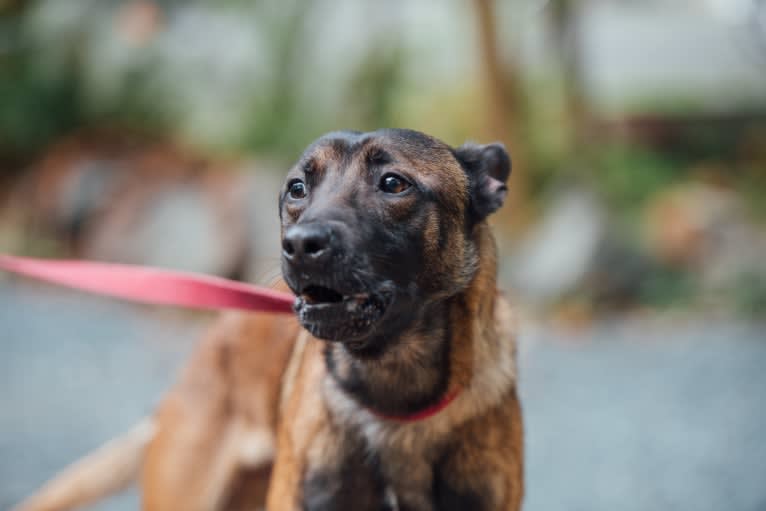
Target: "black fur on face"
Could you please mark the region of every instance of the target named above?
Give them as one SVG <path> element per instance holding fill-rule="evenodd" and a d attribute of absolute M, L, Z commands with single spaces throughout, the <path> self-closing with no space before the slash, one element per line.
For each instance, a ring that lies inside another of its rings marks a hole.
<path fill-rule="evenodd" d="M 502 204 L 511 162 L 501 145 L 481 146 L 470 144 L 454 149 L 429 136 L 411 130 L 389 129 L 369 133 L 335 132 L 327 134 L 309 146 L 297 164 L 289 172 L 279 199 L 282 226 L 282 268 L 284 279 L 297 296 L 294 307 L 303 326 L 318 338 L 344 342 L 350 350 L 379 349 L 415 322 L 428 305 L 451 296 L 466 288 L 477 268 L 478 260 L 471 236 L 472 228 Z"/>

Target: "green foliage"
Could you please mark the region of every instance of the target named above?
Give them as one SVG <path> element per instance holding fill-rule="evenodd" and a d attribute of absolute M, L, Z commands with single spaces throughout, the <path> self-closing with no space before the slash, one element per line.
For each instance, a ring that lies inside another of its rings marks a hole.
<path fill-rule="evenodd" d="M 748 160 L 737 167 L 736 172 L 737 179 L 735 185 L 736 190 L 742 198 L 750 214 L 755 220 L 763 225 L 766 225 L 766 139 L 759 142 L 764 145 L 764 154 Z"/>
<path fill-rule="evenodd" d="M 70 65 L 63 74 L 53 75 L 38 64 L 42 50 L 31 46 L 25 40 L 20 26 L 21 14 L 16 12 L 0 16 L 0 31 L 2 35 L 0 51 L 0 158 L 13 160 L 22 159 L 43 145 L 66 132 L 79 123 L 81 118 L 81 105 L 77 72 L 77 54 L 69 54 Z M 9 168 L 2 166 L 0 172 Z"/>
<path fill-rule="evenodd" d="M 595 168 L 592 175 L 593 185 L 606 198 L 607 202 L 623 215 L 623 220 L 635 221 L 646 201 L 656 193 L 668 186 L 683 179 L 686 173 L 686 168 L 681 162 L 666 155 L 636 146 L 622 145 L 611 145 L 601 149 L 596 155 Z"/>
<path fill-rule="evenodd" d="M 311 131 L 311 112 L 301 111 L 304 106 L 300 97 L 300 84 L 301 56 L 309 42 L 306 30 L 303 29 L 310 14 L 310 5 L 304 5 L 299 2 L 286 2 L 285 11 L 278 16 L 269 16 L 269 23 L 262 27 L 269 32 L 266 38 L 271 44 L 274 66 L 271 79 L 258 94 L 253 96 L 251 102 L 246 108 L 250 113 L 241 140 L 237 145 L 247 150 L 275 153 L 295 152 L 309 137 L 307 132 Z"/>
<path fill-rule="evenodd" d="M 581 176 L 575 175 L 583 162 L 578 159 L 571 146 L 572 133 L 572 120 L 567 118 L 561 77 L 548 76 L 529 81 L 524 87 L 528 92 L 525 98 L 523 113 L 524 121 L 523 137 L 530 162 L 528 178 L 529 193 L 535 197 L 545 197 L 548 191 L 557 185 L 561 179 L 577 179 Z"/>
<path fill-rule="evenodd" d="M 350 120 L 354 126 L 361 130 L 369 130 L 381 127 L 390 127 L 396 124 L 395 114 L 404 79 L 403 74 L 406 55 L 403 47 L 397 45 L 391 46 L 380 40 L 379 44 L 374 44 L 370 54 L 365 56 L 357 65 L 346 91 L 346 95 L 349 99 L 349 106 L 353 113 Z"/>
<path fill-rule="evenodd" d="M 647 273 L 645 278 L 641 283 L 639 291 L 639 299 L 641 303 L 660 308 L 666 308 L 688 306 L 692 304 L 698 291 L 696 279 L 686 270 L 658 266 L 651 272 Z"/>
<path fill-rule="evenodd" d="M 77 81 L 74 77 L 69 76 L 52 79 L 41 79 L 34 67 L 31 60 L 19 55 L 4 59 L 0 65 L 0 153 L 10 157 L 31 153 L 37 148 L 66 132 L 78 123 L 80 115 Z"/>
<path fill-rule="evenodd" d="M 125 127 L 138 132 L 160 132 L 169 128 L 168 109 L 158 108 L 156 97 L 145 86 L 152 71 L 151 62 L 133 69 L 112 101 L 98 108 L 89 103 L 83 78 L 82 61 L 87 52 L 84 37 L 77 35 L 62 41 L 55 48 L 38 42 L 26 32 L 25 11 L 21 9 L 5 16 L 0 15 L 0 32 L 3 36 L 4 52 L 0 51 L 0 158 L 14 162 L 22 162 L 36 156 L 40 149 L 61 137 L 87 126 Z M 5 165 L 0 168 L 0 172 L 12 170 L 13 166 Z"/>
<path fill-rule="evenodd" d="M 756 318 L 762 319 L 766 311 L 766 277 L 762 274 L 742 274 L 734 288 L 734 299 L 737 310 L 744 315 Z"/>

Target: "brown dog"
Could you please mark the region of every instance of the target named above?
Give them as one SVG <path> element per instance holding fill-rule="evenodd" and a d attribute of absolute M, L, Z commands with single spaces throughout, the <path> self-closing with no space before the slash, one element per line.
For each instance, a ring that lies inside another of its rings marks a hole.
<path fill-rule="evenodd" d="M 496 288 L 496 248 L 485 218 L 503 203 L 511 162 L 502 146 L 468 144 L 454 149 L 429 136 L 409 130 L 383 130 L 371 133 L 341 132 L 327 134 L 311 145 L 289 173 L 279 201 L 283 244 L 282 267 L 285 283 L 296 295 L 297 320 L 267 315 L 229 317 L 216 327 L 159 409 L 153 422 L 155 431 L 144 460 L 142 477 L 145 511 L 251 509 L 265 501 L 269 510 L 520 510 L 523 493 L 523 447 L 521 414 L 516 387 L 514 325 L 509 307 Z"/>
<path fill-rule="evenodd" d="M 284 375 L 278 378 L 297 330 L 292 324 L 277 330 L 269 319 L 254 320 L 251 332 L 235 332 L 230 342 L 247 344 L 235 352 L 256 359 L 250 364 L 219 349 L 217 365 L 234 365 L 225 372 L 233 378 L 218 389 L 197 388 L 198 392 L 230 394 L 229 406 L 243 417 L 259 417 L 277 428 L 276 456 L 267 503 L 268 510 L 367 509 L 436 510 L 449 509 L 519 509 L 522 498 L 522 424 L 516 389 L 515 351 L 509 307 L 496 290 L 495 244 L 484 219 L 502 204 L 511 162 L 501 145 L 450 147 L 426 135 L 406 130 L 385 130 L 372 133 L 330 133 L 312 144 L 289 174 L 280 200 L 283 246 L 282 270 L 286 283 L 297 296 L 295 308 L 301 325 L 311 334 L 299 333 Z M 180 495 L 161 488 L 156 465 L 165 457 L 167 474 L 179 474 L 180 457 L 150 452 L 144 479 L 148 509 L 193 509 L 176 501 L 152 506 L 157 495 Z M 229 423 L 216 435 L 204 435 L 219 447 Z M 183 444 L 180 430 L 169 429 L 167 434 Z M 214 410 L 210 417 L 227 417 L 226 411 Z M 179 483 L 193 488 L 187 475 Z M 160 424 L 173 419 L 160 415 Z"/>
<path fill-rule="evenodd" d="M 283 386 L 276 460 L 267 506 L 268 510 L 381 509 L 422 510 L 463 509 L 519 509 L 522 496 L 522 426 L 515 385 L 515 361 L 510 312 L 496 289 L 495 245 L 484 219 L 503 203 L 511 162 L 501 145 L 467 145 L 454 150 L 432 138 L 413 131 L 385 130 L 372 133 L 331 133 L 314 143 L 290 172 L 280 201 L 283 239 L 283 277 L 297 297 L 295 308 L 302 326 L 325 343 L 301 339 L 295 349 Z M 435 406 L 443 409 L 421 420 L 423 411 Z"/>

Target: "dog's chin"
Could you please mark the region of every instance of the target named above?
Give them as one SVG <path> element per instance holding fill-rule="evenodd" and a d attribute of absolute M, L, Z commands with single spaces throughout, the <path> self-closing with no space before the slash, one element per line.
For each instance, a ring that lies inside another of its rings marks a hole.
<path fill-rule="evenodd" d="M 374 291 L 343 294 L 332 289 L 308 285 L 297 294 L 294 304 L 294 309 L 302 326 L 315 337 L 330 341 L 341 341 L 352 349 L 362 349 L 375 332 L 384 319 L 393 298 L 393 293 L 385 284 Z"/>

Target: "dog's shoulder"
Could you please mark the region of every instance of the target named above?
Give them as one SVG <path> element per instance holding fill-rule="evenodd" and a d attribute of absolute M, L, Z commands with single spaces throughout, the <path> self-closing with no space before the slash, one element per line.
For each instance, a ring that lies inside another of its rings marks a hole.
<path fill-rule="evenodd" d="M 453 367 L 460 368 L 455 377 L 459 379 L 462 393 L 453 413 L 457 416 L 476 417 L 504 400 L 510 391 L 515 389 L 517 376 L 517 319 L 515 310 L 500 291 L 493 289 L 487 292 L 494 294 L 491 310 L 485 320 L 476 321 L 467 326 L 471 330 L 465 334 L 473 340 L 469 345 L 456 340 L 453 352 Z"/>
<path fill-rule="evenodd" d="M 155 414 L 156 433 L 146 452 L 142 481 L 145 509 L 191 509 L 223 495 L 228 479 L 220 477 L 221 466 L 242 466 L 259 469 L 269 464 L 273 456 L 275 444 L 273 432 L 277 421 L 277 406 L 281 382 L 299 327 L 294 317 L 281 314 L 225 314 L 199 342 L 177 382 L 163 399 Z"/>
<path fill-rule="evenodd" d="M 300 494 L 301 478 L 306 470 L 311 448 L 316 446 L 330 448 L 325 442 L 318 441 L 318 437 L 322 437 L 331 425 L 329 413 L 321 396 L 320 388 L 325 380 L 326 370 L 322 354 L 322 343 L 302 330 L 298 335 L 290 356 L 281 384 L 281 392 L 277 433 L 277 450 L 267 504 L 268 509 L 289 509 L 296 505 Z M 338 441 L 338 437 L 326 436 L 329 442 Z"/>
<path fill-rule="evenodd" d="M 261 314 L 229 313 L 221 316 L 201 339 L 189 362 L 181 374 L 175 390 L 188 391 L 207 389 L 222 386 L 227 390 L 246 394 L 256 390 L 266 382 L 274 383 L 278 386 L 300 328 L 293 316 L 273 314 Z"/>

